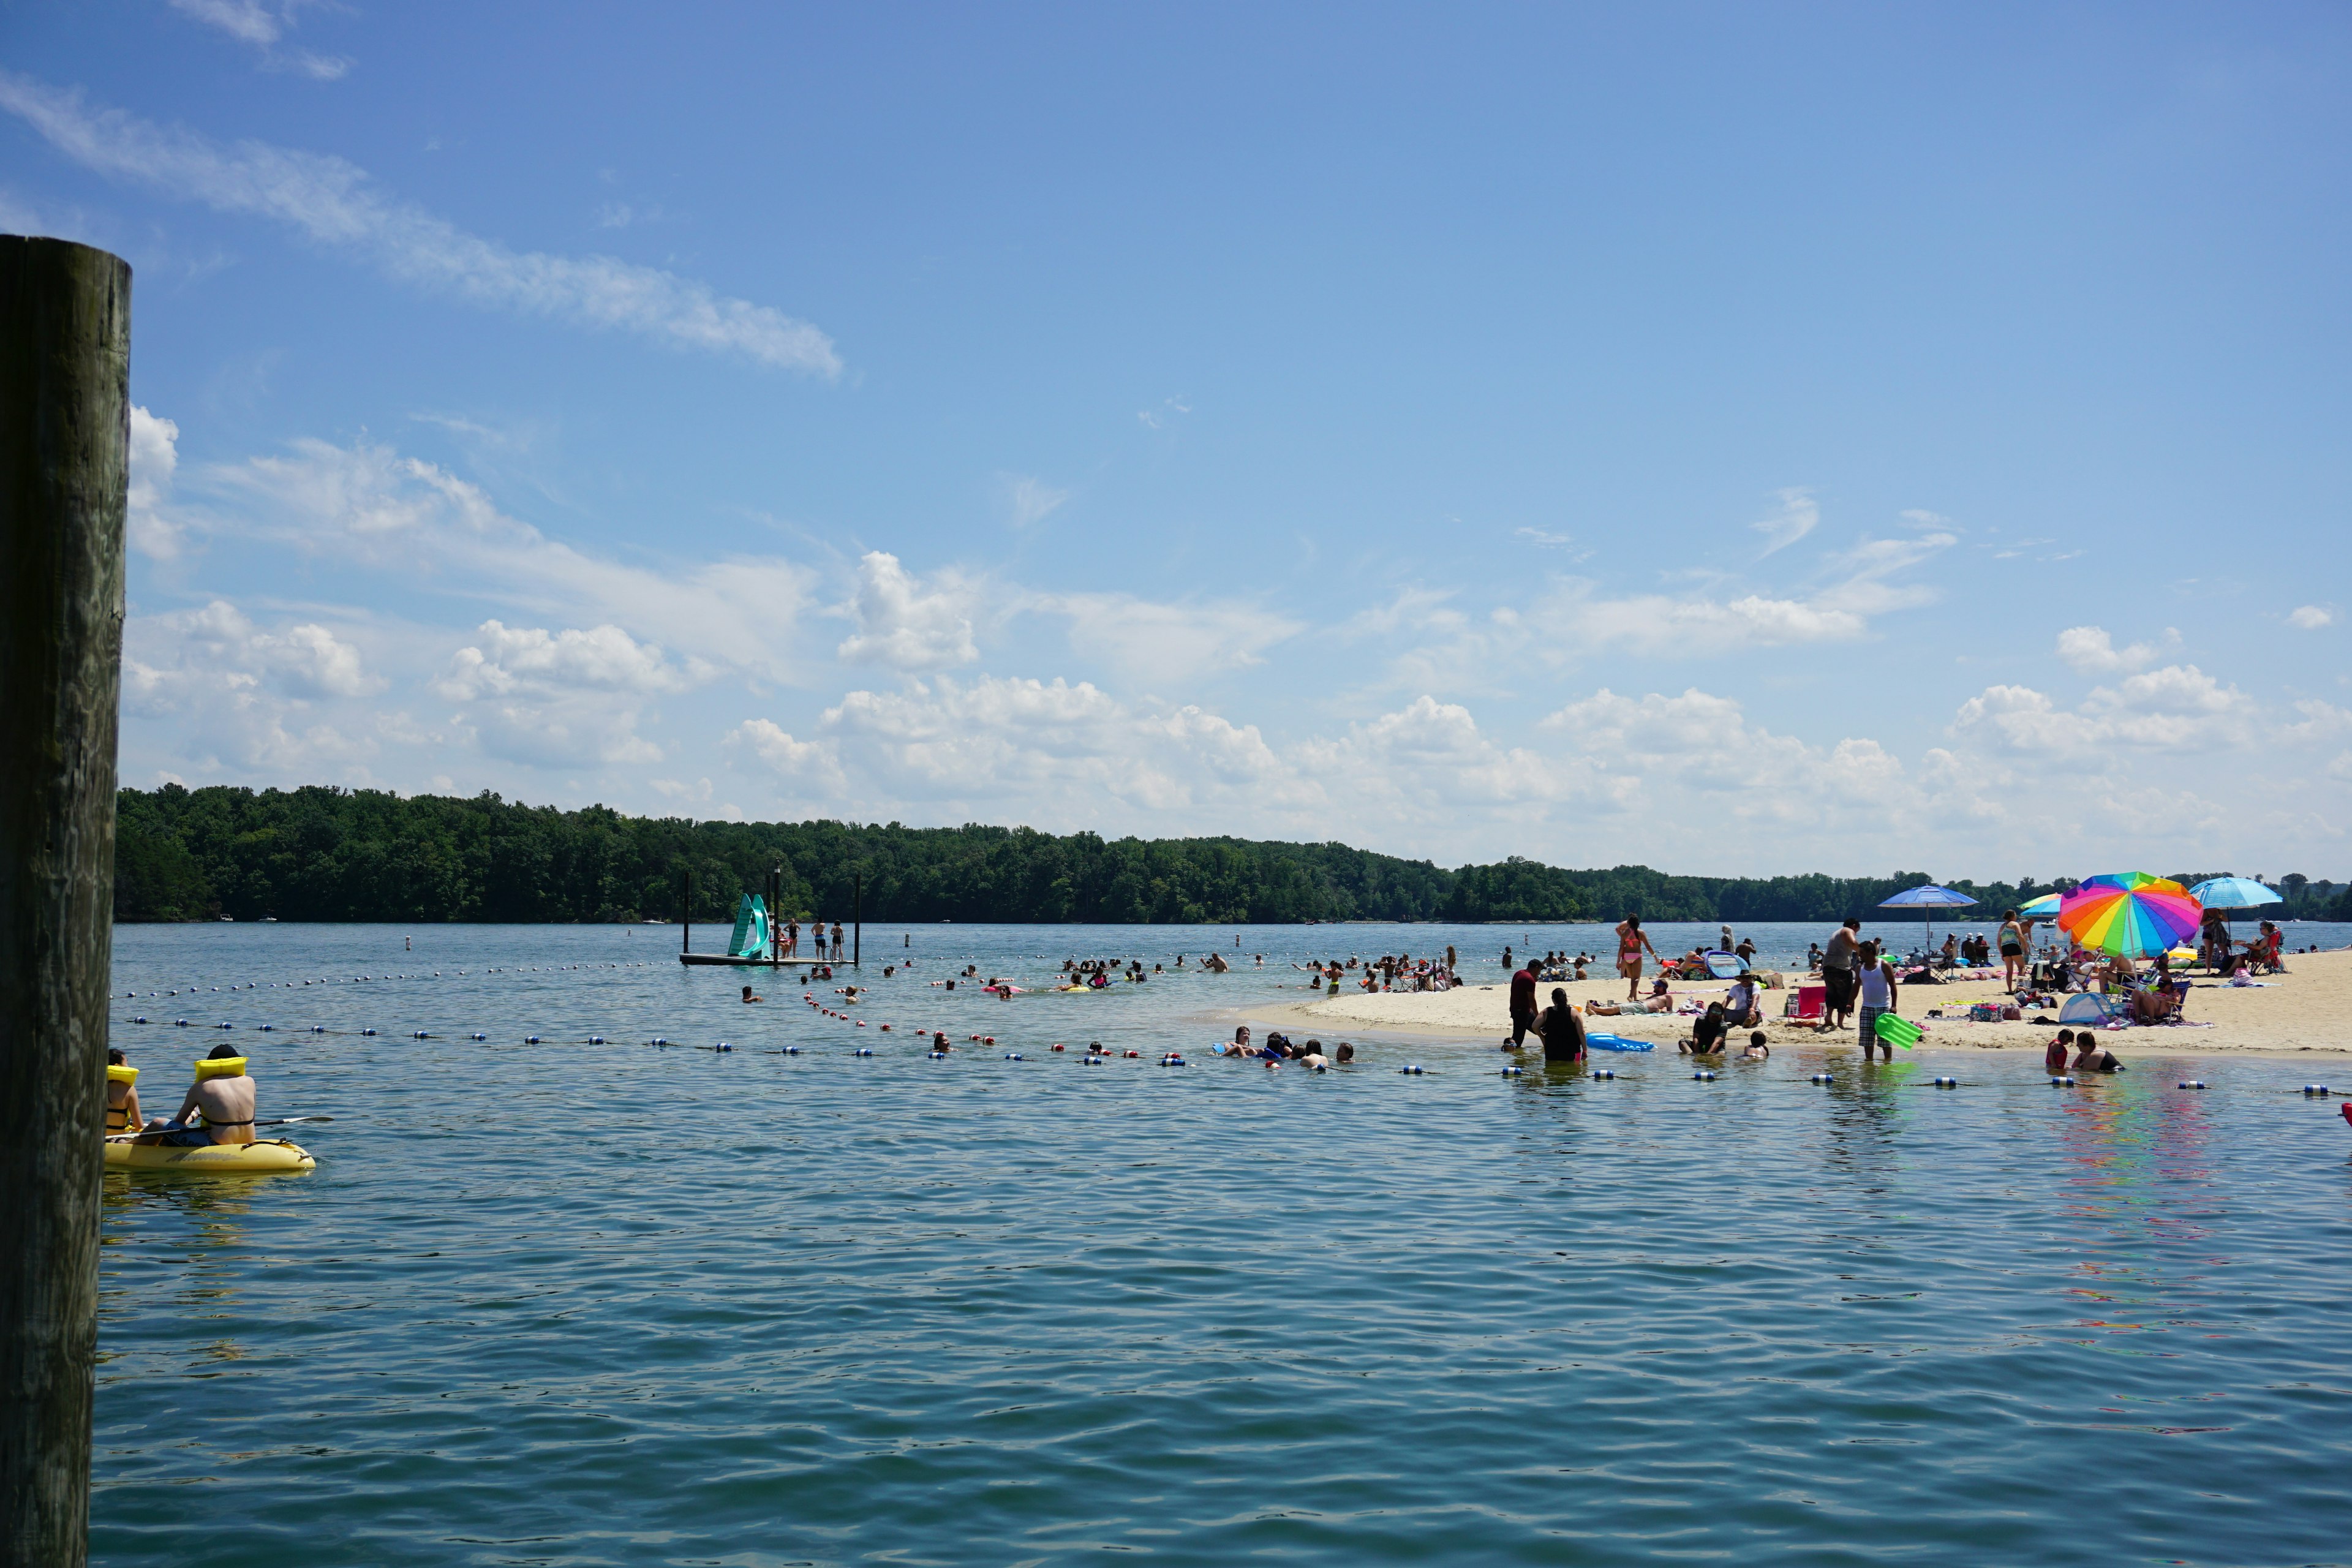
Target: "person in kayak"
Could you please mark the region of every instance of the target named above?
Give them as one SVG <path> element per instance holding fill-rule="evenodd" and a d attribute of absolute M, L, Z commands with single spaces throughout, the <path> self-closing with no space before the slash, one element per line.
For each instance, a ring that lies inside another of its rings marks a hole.
<path fill-rule="evenodd" d="M 108 1134 L 117 1134 L 136 1130 L 142 1125 L 142 1116 L 135 1085 L 139 1070 L 127 1065 L 123 1052 L 118 1048 L 110 1048 L 105 1128 Z"/>
<path fill-rule="evenodd" d="M 136 1140 L 142 1143 L 173 1146 L 204 1146 L 217 1143 L 252 1143 L 257 1100 L 255 1083 L 239 1066 L 233 1071 L 222 1070 L 208 1074 L 201 1071 L 172 1121 L 151 1122 Z M 236 1047 L 225 1044 L 213 1047 L 206 1061 L 240 1062 Z M 190 1116 L 201 1112 L 203 1125 L 190 1126 Z"/>

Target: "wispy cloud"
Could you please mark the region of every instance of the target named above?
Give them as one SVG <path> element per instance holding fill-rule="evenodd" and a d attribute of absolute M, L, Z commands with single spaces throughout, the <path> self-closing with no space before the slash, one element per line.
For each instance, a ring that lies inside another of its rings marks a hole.
<path fill-rule="evenodd" d="M 1769 555 L 1796 542 L 1813 531 L 1820 521 L 1820 512 L 1810 488 L 1793 487 L 1778 491 L 1778 505 L 1770 514 L 1750 525 L 1754 530 L 1765 536 L 1767 542 L 1763 553 Z"/>
<path fill-rule="evenodd" d="M 1025 528 L 1042 521 L 1070 500 L 1071 490 L 1052 486 L 1034 477 L 1005 475 L 1004 479 L 1012 524 L 1017 528 Z"/>
<path fill-rule="evenodd" d="M 281 49 L 278 47 L 291 19 L 293 5 L 277 13 L 255 0 L 167 0 L 173 10 L 257 48 L 265 69 L 297 71 L 320 80 L 335 80 L 348 73 L 353 62 L 347 58 L 323 55 L 298 48 Z"/>
<path fill-rule="evenodd" d="M 462 230 L 416 205 L 382 195 L 365 171 L 345 160 L 247 141 L 224 147 L 186 131 L 159 127 L 120 110 L 87 109 L 79 94 L 0 70 L 0 107 L 18 115 L 66 155 L 101 174 L 143 183 L 221 210 L 263 216 L 291 226 L 319 244 L 361 254 L 396 279 L 447 292 L 480 306 L 510 309 L 592 327 L 631 331 L 669 345 L 743 356 L 758 363 L 834 376 L 842 366 L 831 341 L 820 329 L 768 307 L 719 295 L 703 282 L 608 257 L 520 252 Z"/>
<path fill-rule="evenodd" d="M 1157 430 L 1165 428 L 1174 418 L 1192 413 L 1192 407 L 1179 397 L 1168 397 L 1159 406 L 1138 411 L 1137 416 L 1139 422 L 1148 428 Z"/>

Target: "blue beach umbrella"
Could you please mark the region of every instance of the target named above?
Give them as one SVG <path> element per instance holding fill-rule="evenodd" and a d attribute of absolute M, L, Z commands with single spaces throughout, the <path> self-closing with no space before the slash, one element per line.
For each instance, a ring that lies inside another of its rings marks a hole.
<path fill-rule="evenodd" d="M 2225 921 L 2233 923 L 2232 910 L 2255 908 L 2284 901 L 2282 895 L 2257 880 L 2231 876 L 2208 879 L 2194 886 L 2189 891 L 2204 908 L 2222 910 Z M 2229 939 L 2234 942 L 2233 931 Z"/>
<path fill-rule="evenodd" d="M 2240 877 L 2221 877 L 2200 882 L 2189 890 L 2204 908 L 2230 910 L 2252 908 L 2284 901 L 2283 896 L 2259 881 Z"/>
<path fill-rule="evenodd" d="M 2060 911 L 2063 900 L 2059 893 L 2053 892 L 2033 900 L 2021 906 L 2018 911 L 2021 917 L 2032 919 L 2054 919 Z"/>
<path fill-rule="evenodd" d="M 1938 885 L 1930 884 L 1907 889 L 1882 902 L 1879 908 L 1921 908 L 1924 921 L 1928 923 L 1927 941 L 1932 947 L 1932 910 L 1937 908 L 1956 908 L 1971 906 L 1979 902 L 1976 899 Z"/>

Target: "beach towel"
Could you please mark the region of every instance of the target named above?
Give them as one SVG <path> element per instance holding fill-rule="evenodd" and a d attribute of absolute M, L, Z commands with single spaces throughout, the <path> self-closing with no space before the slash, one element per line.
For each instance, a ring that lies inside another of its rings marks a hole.
<path fill-rule="evenodd" d="M 1647 1052 L 1655 1049 L 1651 1042 L 1604 1034 L 1587 1034 L 1586 1042 L 1590 1048 L 1620 1052 Z"/>

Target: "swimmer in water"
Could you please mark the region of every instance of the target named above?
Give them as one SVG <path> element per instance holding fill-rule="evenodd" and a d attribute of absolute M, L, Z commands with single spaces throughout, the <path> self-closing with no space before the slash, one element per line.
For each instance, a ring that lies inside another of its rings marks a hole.
<path fill-rule="evenodd" d="M 1759 1060 L 1769 1059 L 1769 1050 L 1767 1037 L 1763 1031 L 1757 1030 L 1750 1033 L 1747 1048 L 1743 1053 L 1742 1060 Z"/>
<path fill-rule="evenodd" d="M 2053 1076 L 2063 1073 L 2067 1067 L 2075 1036 L 2073 1029 L 2061 1029 L 2055 1038 L 2045 1049 L 2045 1072 Z"/>
<path fill-rule="evenodd" d="M 752 1004 L 763 1002 L 764 998 L 754 994 L 750 984 L 744 984 L 741 988 L 741 994 L 740 999 L 743 1004 Z"/>
<path fill-rule="evenodd" d="M 2119 1072 L 2125 1070 L 2124 1064 L 2110 1052 L 2102 1047 L 2090 1031 L 2084 1030 L 2077 1037 L 2078 1054 L 2072 1066 L 2074 1071 Z"/>

